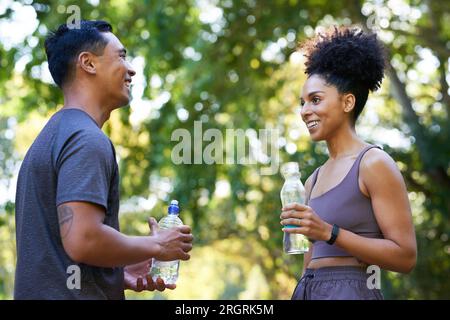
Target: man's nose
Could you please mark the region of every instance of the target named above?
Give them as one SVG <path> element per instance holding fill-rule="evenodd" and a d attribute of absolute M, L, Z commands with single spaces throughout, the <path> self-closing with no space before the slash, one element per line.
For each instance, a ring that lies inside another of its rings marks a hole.
<path fill-rule="evenodd" d="M 127 65 L 128 70 L 129 71 L 127 71 L 130 76 L 133 77 L 136 73 L 136 72 L 133 68 L 131 64 L 128 62 L 128 67 Z"/>

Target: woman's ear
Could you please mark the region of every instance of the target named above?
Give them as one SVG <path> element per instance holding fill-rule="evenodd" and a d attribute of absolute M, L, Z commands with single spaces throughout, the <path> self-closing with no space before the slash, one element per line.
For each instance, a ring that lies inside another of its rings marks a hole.
<path fill-rule="evenodd" d="M 77 64 L 86 72 L 92 75 L 96 74 L 95 59 L 95 55 L 89 52 L 84 51 L 79 54 Z"/>
<path fill-rule="evenodd" d="M 344 112 L 348 113 L 352 111 L 354 109 L 356 100 L 354 95 L 352 93 L 348 93 L 343 95 L 343 108 Z"/>

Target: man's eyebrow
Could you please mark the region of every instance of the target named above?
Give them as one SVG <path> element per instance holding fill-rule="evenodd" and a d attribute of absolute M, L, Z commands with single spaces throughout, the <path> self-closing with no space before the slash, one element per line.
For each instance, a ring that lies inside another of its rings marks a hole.
<path fill-rule="evenodd" d="M 309 97 L 317 93 L 324 93 L 324 91 L 318 90 L 316 91 L 311 92 L 308 94 L 308 98 Z M 300 98 L 301 99 L 303 99 L 301 95 Z"/>
<path fill-rule="evenodd" d="M 122 48 L 117 51 L 120 53 L 126 54 L 127 52 L 128 51 L 124 48 Z"/>

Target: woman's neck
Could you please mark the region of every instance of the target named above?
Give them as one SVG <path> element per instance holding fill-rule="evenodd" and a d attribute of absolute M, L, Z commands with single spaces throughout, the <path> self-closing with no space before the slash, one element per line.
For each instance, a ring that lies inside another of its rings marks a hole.
<path fill-rule="evenodd" d="M 355 130 L 347 127 L 337 132 L 331 138 L 326 140 L 330 160 L 338 160 L 338 159 L 353 155 L 359 152 L 362 147 L 367 144 L 363 140 L 358 137 Z"/>

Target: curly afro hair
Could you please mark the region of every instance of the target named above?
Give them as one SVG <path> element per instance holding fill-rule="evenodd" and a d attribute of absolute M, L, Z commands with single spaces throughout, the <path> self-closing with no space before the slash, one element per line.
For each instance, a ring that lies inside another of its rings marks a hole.
<path fill-rule="evenodd" d="M 368 97 L 369 91 L 375 91 L 380 87 L 384 74 L 386 56 L 384 47 L 377 38 L 376 34 L 366 33 L 359 29 L 346 27 L 340 28 L 335 28 L 326 32 L 318 34 L 315 38 L 308 40 L 300 46 L 307 60 L 305 73 L 309 76 L 314 75 L 319 75 L 324 78 L 327 83 L 336 87 L 340 93 L 351 93 L 355 95 L 355 104 L 353 116 L 354 122 L 361 113 Z"/>

